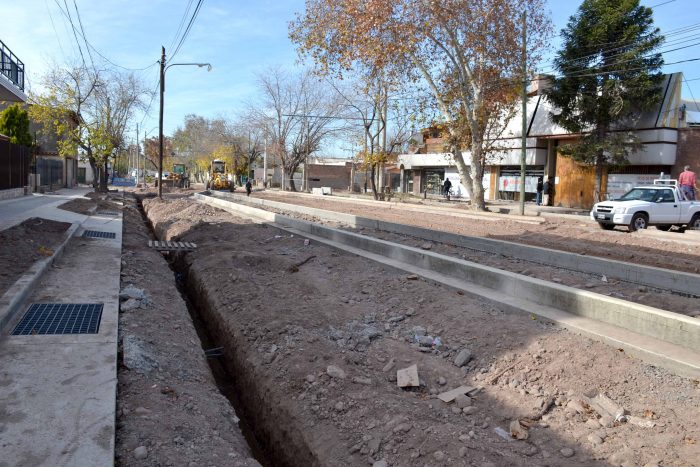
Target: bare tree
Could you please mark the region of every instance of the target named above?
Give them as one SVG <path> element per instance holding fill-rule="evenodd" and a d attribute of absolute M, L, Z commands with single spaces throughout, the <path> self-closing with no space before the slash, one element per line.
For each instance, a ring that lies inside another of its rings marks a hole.
<path fill-rule="evenodd" d="M 341 88 L 337 83 L 329 82 L 342 99 L 346 108 L 345 114 L 350 127 L 356 127 L 353 122 L 361 121 L 362 129 L 362 151 L 355 155 L 357 161 L 370 170 L 371 187 L 375 200 L 380 198 L 378 191 L 383 189 L 378 180 L 378 174 L 382 172 L 384 165 L 395 161 L 398 153 L 404 146 L 410 136 L 410 123 L 403 113 L 401 106 L 395 100 L 389 105 L 389 94 L 394 88 L 390 82 L 383 78 L 365 79 L 361 78 Z M 394 123 L 390 133 L 389 121 L 391 115 Z"/>
<path fill-rule="evenodd" d="M 267 151 L 280 161 L 284 172 L 282 185 L 283 189 L 297 190 L 293 178 L 294 174 L 301 164 L 305 163 L 308 157 L 319 151 L 326 138 L 339 130 L 340 125 L 337 119 L 340 115 L 341 101 L 337 94 L 328 89 L 327 85 L 319 81 L 309 72 L 302 72 L 298 74 L 290 74 L 277 68 L 259 76 L 259 85 L 263 95 L 262 102 L 251 105 L 249 113 L 251 123 L 263 128 L 268 139 Z"/>
<path fill-rule="evenodd" d="M 41 124 L 48 132 L 58 136 L 58 151 L 61 156 L 76 155 L 80 149 L 88 161 L 95 175 L 101 174 L 99 181 L 94 180 L 94 186 L 101 191 L 107 191 L 107 165 L 124 146 L 126 128 L 135 111 L 143 105 L 142 99 L 145 94 L 145 87 L 132 75 L 109 71 L 89 70 L 85 67 L 62 67 L 56 66 L 44 76 L 45 93 L 31 96 L 32 105 L 30 111 L 32 118 Z"/>

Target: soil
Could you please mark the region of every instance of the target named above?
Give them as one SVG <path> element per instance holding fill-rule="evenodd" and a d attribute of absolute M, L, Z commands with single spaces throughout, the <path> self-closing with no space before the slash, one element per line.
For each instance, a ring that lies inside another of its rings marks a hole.
<path fill-rule="evenodd" d="M 451 216 L 449 212 L 442 211 L 430 213 L 431 205 L 423 205 L 428 212 L 418 212 L 401 209 L 401 204 L 379 203 L 375 206 L 364 203 L 339 202 L 322 197 L 318 198 L 287 193 L 267 192 L 255 192 L 255 197 L 357 215 L 382 220 L 407 224 L 465 235 L 498 239 L 558 250 L 612 259 L 694 273 L 700 272 L 700 245 L 680 245 L 676 242 L 652 238 L 639 233 L 630 233 L 621 228 L 610 231 L 602 231 L 595 222 L 583 216 L 578 218 L 544 215 L 544 223 L 520 223 L 514 215 L 491 216 L 480 221 Z M 449 206 L 469 213 L 457 203 Z M 669 238 L 684 235 L 677 232 L 669 232 Z"/>
<path fill-rule="evenodd" d="M 616 278 L 574 271 L 549 265 L 447 244 L 432 242 L 426 243 L 424 239 L 367 228 L 358 229 L 281 209 L 265 206 L 265 209 L 289 216 L 308 220 L 394 242 L 419 248 L 428 248 L 434 252 L 501 269 L 593 292 L 695 317 L 700 318 L 700 302 L 697 295 L 693 296 L 623 281 Z M 292 194 L 266 194 L 262 196 L 278 201 L 315 207 L 317 202 L 326 210 L 329 203 L 336 206 L 332 211 L 360 214 L 351 203 L 312 199 Z M 383 212 L 376 213 L 373 207 L 369 207 L 370 217 L 381 218 L 404 224 L 424 226 L 423 222 L 431 216 L 402 209 L 400 205 L 391 209 L 390 216 Z M 657 252 L 635 246 L 624 246 L 614 243 L 609 245 L 603 250 L 624 256 L 631 255 L 645 260 L 636 263 L 654 263 Z M 581 233 L 587 226 L 556 218 L 544 220 L 542 225 L 546 226 L 552 222 L 560 222 L 559 226 L 549 225 L 549 229 L 565 229 L 570 236 L 580 241 Z M 510 224 L 500 219 L 485 218 L 484 224 L 497 222 L 501 229 L 514 228 L 521 222 L 510 220 Z M 460 233 L 460 229 L 449 227 L 465 221 L 461 219 L 441 230 Z M 669 242 L 659 242 L 676 252 L 680 246 Z M 700 250 L 700 246 L 696 248 L 685 246 L 680 249 Z M 629 250 L 641 250 L 636 253 L 624 253 L 625 248 Z M 513 236 L 507 240 L 512 242 L 517 241 L 517 237 Z M 527 222 L 527 227 L 540 226 Z M 247 203 L 254 207 L 261 208 L 257 204 Z M 698 265 L 699 255 L 693 264 Z M 612 253 L 606 259 L 614 259 Z M 693 258 L 692 254 L 684 259 Z M 582 250 L 577 253 L 589 252 Z"/>
<path fill-rule="evenodd" d="M 0 264 L 4 265 L 0 272 L 0 297 L 4 294 L 14 283 L 38 261 L 51 256 L 55 248 L 59 246 L 63 238 L 65 232 L 72 224 L 39 218 L 30 218 L 19 224 L 8 229 L 0 231 Z"/>
<path fill-rule="evenodd" d="M 91 215 L 101 211 L 111 212 L 115 212 L 115 205 L 107 200 L 108 194 L 88 193 L 84 198 L 76 198 L 58 206 L 61 209 L 85 215 Z"/>
<path fill-rule="evenodd" d="M 125 196 L 123 212 L 124 225 L 121 282 L 122 288 L 132 285 L 144 292 L 145 297 L 137 308 L 126 311 L 126 301 L 122 301 L 119 319 L 120 349 L 120 363 L 118 373 L 118 393 L 116 447 L 116 464 L 127 466 L 208 466 L 213 465 L 258 466 L 238 426 L 239 420 L 229 402 L 220 391 L 210 369 L 200 340 L 185 302 L 178 291 L 174 274 L 163 255 L 147 247 L 148 239 L 153 239 L 148 225 L 132 196 Z M 145 448 L 148 457 L 138 458 L 136 448 Z"/>
<path fill-rule="evenodd" d="M 497 304 L 469 297 L 458 291 L 313 242 L 307 245 L 303 239 L 186 199 L 144 200 L 144 206 L 160 239 L 195 242 L 198 250 L 174 258 L 188 294 L 223 354 L 221 360 L 235 377 L 233 382 L 242 402 L 239 416 L 245 417 L 273 465 L 366 465 L 383 460 L 390 465 L 700 465 L 699 384 L 634 359 L 618 350 L 529 317 L 502 311 Z M 206 392 L 206 400 L 216 398 L 208 389 L 194 389 L 208 380 L 203 372 L 198 380 L 181 376 L 175 369 L 191 368 L 175 362 L 189 354 L 202 356 L 191 347 L 174 310 L 182 303 L 168 285 L 173 280 L 143 248 L 148 237 L 142 223 L 139 238 L 125 236 L 125 273 L 133 261 L 142 265 L 123 279 L 147 288 L 158 308 L 121 317 L 144 320 L 122 330 L 139 333 L 163 359 L 160 371 L 126 383 L 120 371 L 120 425 L 117 442 L 123 457 L 142 439 L 153 439 L 161 459 L 177 459 L 182 466 L 185 449 L 172 441 L 177 425 L 185 425 L 210 442 L 230 433 L 206 425 L 207 420 L 186 409 L 170 415 L 186 398 L 171 403 L 160 387 L 193 384 L 175 393 L 193 396 Z M 635 418 L 625 423 L 601 419 L 582 399 L 603 392 Z M 478 388 L 460 401 L 466 411 L 435 398 L 438 393 L 463 385 Z M 421 386 L 405 390 L 396 386 L 397 370 L 416 364 Z M 507 435 L 512 422 L 518 420 L 528 439 L 516 440 Z M 454 365 L 455 357 L 465 349 L 474 357 L 463 367 Z M 421 347 L 415 339 L 423 333 L 433 337 L 433 344 Z M 134 414 L 139 403 L 150 410 L 146 418 Z M 142 222 L 136 216 L 127 216 L 125 225 Z M 175 361 L 168 354 L 183 349 Z"/>

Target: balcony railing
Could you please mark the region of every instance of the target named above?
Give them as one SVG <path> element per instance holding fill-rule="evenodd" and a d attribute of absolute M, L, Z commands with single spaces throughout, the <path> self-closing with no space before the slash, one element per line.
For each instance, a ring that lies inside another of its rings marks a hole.
<path fill-rule="evenodd" d="M 24 63 L 18 59 L 4 43 L 0 39 L 0 73 L 6 77 L 16 86 L 22 91 L 24 91 Z"/>

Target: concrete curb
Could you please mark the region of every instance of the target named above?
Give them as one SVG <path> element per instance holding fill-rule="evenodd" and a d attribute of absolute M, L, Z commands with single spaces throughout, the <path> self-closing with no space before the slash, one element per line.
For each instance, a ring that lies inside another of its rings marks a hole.
<path fill-rule="evenodd" d="M 282 228 L 343 250 L 351 252 L 459 289 L 471 295 L 491 301 L 511 312 L 526 313 L 549 320 L 569 329 L 626 350 L 653 364 L 665 367 L 679 374 L 697 378 L 700 374 L 700 320 L 602 295 L 540 280 L 445 256 L 299 220 L 255 208 L 201 195 L 195 195 L 195 199 L 235 214 L 249 216 L 264 222 L 271 222 Z"/>
<path fill-rule="evenodd" d="M 3 333 L 5 328 L 13 318 L 19 310 L 22 304 L 29 294 L 40 280 L 44 273 L 62 254 L 67 244 L 83 223 L 73 223 L 66 231 L 60 244 L 55 250 L 51 257 L 43 259 L 37 262 L 10 287 L 0 299 L 0 333 Z"/>
<path fill-rule="evenodd" d="M 573 271 L 617 278 L 624 281 L 653 288 L 664 289 L 691 296 L 700 296 L 700 275 L 619 261 L 548 249 L 500 240 L 466 236 L 407 225 L 383 221 L 330 211 L 247 197 L 217 193 L 211 193 L 217 198 L 239 200 L 254 204 L 315 216 L 329 220 L 346 223 L 353 227 L 364 227 L 416 237 L 436 242 L 450 244 L 474 250 L 496 254 L 501 254 L 538 264 L 549 265 Z"/>

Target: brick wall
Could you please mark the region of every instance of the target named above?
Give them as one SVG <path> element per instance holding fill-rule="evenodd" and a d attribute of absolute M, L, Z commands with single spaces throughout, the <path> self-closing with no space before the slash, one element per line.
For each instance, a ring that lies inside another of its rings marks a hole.
<path fill-rule="evenodd" d="M 685 165 L 691 165 L 691 170 L 700 175 L 700 128 L 684 128 L 679 130 L 678 139 L 676 163 L 672 170 L 671 177 L 676 179 L 682 171 Z"/>
<path fill-rule="evenodd" d="M 307 166 L 308 173 L 307 176 L 309 189 L 313 188 L 330 187 L 336 190 L 347 190 L 350 183 L 351 167 L 351 163 L 347 163 L 343 166 L 335 165 L 309 164 Z"/>

